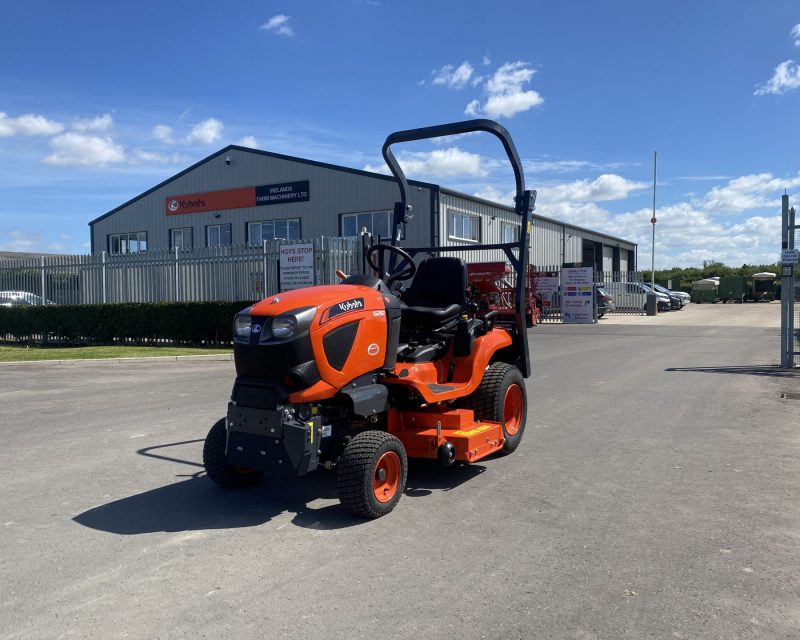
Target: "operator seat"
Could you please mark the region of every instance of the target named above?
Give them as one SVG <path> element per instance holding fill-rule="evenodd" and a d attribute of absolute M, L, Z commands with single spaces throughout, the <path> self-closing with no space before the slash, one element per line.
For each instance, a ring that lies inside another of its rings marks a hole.
<path fill-rule="evenodd" d="M 450 257 L 432 257 L 425 260 L 420 264 L 410 287 L 403 293 L 402 322 L 403 327 L 409 329 L 437 329 L 458 317 L 462 310 L 466 308 L 467 270 L 465 263 L 460 258 Z"/>

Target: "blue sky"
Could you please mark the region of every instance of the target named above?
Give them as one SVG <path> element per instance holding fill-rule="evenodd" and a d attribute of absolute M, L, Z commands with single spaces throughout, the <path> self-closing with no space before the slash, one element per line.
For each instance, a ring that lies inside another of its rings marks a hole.
<path fill-rule="evenodd" d="M 525 164 L 527 187 L 539 190 L 538 213 L 640 242 L 640 262 L 649 264 L 653 150 L 658 150 L 656 262 L 660 267 L 701 265 L 704 259 L 734 264 L 775 262 L 780 246 L 780 196 L 786 189 L 796 206 L 800 189 L 800 4 L 796 0 L 672 2 L 610 1 L 519 2 L 346 0 L 277 2 L 7 2 L 0 23 L 0 250 L 87 253 L 89 248 L 88 222 L 231 142 L 361 169 L 384 171 L 379 148 L 390 131 L 476 117 L 492 117 L 509 128 Z M 488 135 L 409 144 L 396 149 L 410 176 L 507 203 L 514 182 L 499 145 Z"/>

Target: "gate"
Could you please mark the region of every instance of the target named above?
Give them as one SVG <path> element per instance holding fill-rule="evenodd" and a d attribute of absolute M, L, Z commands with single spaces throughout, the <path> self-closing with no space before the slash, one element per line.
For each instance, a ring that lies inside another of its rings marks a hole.
<path fill-rule="evenodd" d="M 800 307 L 797 303 L 800 299 L 800 280 L 795 276 L 798 265 L 797 239 L 798 229 L 795 220 L 795 208 L 789 208 L 788 195 L 782 195 L 782 230 L 781 305 L 781 367 L 788 368 L 800 366 Z"/>

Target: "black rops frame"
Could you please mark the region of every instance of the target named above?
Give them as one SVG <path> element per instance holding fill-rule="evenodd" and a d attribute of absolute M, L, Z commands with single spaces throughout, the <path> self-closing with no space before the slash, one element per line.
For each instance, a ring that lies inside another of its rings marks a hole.
<path fill-rule="evenodd" d="M 520 231 L 517 242 L 490 244 L 403 248 L 411 257 L 421 252 L 473 251 L 477 250 L 502 249 L 516 272 L 515 303 L 515 322 L 518 341 L 520 368 L 524 377 L 530 377 L 531 371 L 527 335 L 527 325 L 524 315 L 527 282 L 528 248 L 531 214 L 535 206 L 536 190 L 524 190 L 524 177 L 521 162 L 511 137 L 507 130 L 497 122 L 485 118 L 395 132 L 388 136 L 382 148 L 382 154 L 399 186 L 401 200 L 394 205 L 392 245 L 398 246 L 402 225 L 411 221 L 413 217 L 408 199 L 409 189 L 407 179 L 390 148 L 392 144 L 480 131 L 494 134 L 502 143 L 514 172 L 516 186 L 515 211 L 521 218 Z M 512 249 L 517 249 L 517 256 L 513 254 Z"/>

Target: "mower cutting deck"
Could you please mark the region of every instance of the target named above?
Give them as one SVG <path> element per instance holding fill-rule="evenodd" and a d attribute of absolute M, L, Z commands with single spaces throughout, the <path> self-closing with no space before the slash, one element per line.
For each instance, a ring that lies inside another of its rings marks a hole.
<path fill-rule="evenodd" d="M 391 512 L 405 489 L 408 457 L 437 459 L 444 467 L 456 462 L 473 463 L 495 453 L 510 453 L 518 447 L 524 432 L 527 412 L 525 380 L 530 374 L 525 315 L 527 300 L 527 236 L 536 192 L 525 191 L 520 161 L 507 131 L 494 121 L 476 120 L 390 134 L 382 152 L 400 187 L 400 201 L 395 205 L 393 243 L 372 245 L 364 256 L 377 275 L 346 275 L 339 284 L 300 289 L 271 296 L 240 312 L 234 322 L 234 356 L 237 373 L 226 417 L 215 424 L 207 436 L 203 454 L 207 475 L 225 489 L 256 484 L 265 474 L 291 476 L 307 474 L 321 466 L 336 471 L 338 494 L 343 505 L 357 515 L 373 518 Z M 487 131 L 501 140 L 514 170 L 521 233 L 517 242 L 465 247 L 401 248 L 398 243 L 404 225 L 410 221 L 406 179 L 389 147 L 395 143 L 469 132 Z M 476 315 L 475 306 L 467 297 L 467 267 L 461 259 L 439 255 L 454 250 L 496 249 L 504 252 L 516 281 L 512 306 L 502 319 L 495 310 Z M 417 264 L 413 257 L 422 252 L 432 255 Z M 408 289 L 398 283 L 411 280 Z"/>

